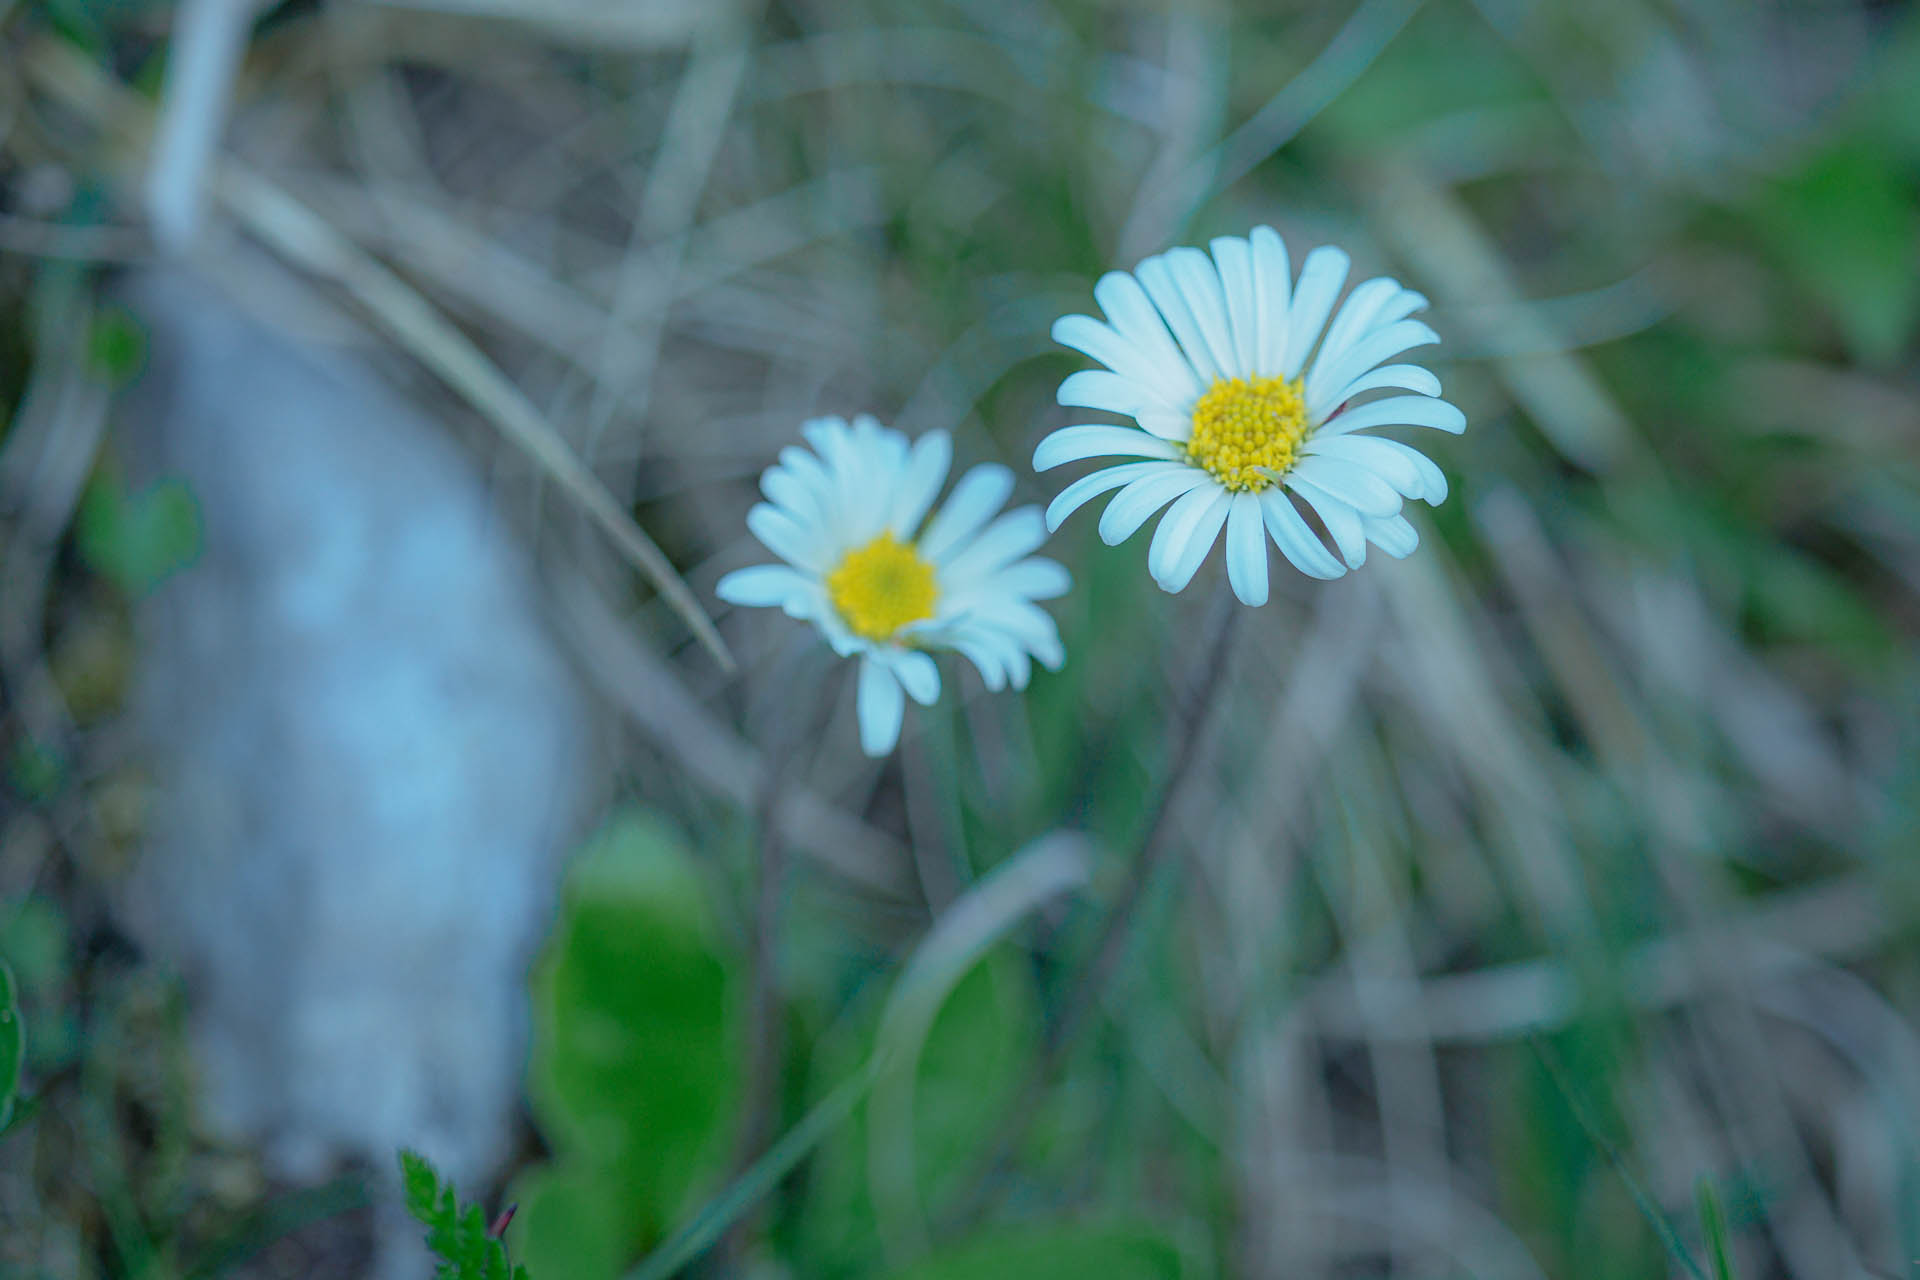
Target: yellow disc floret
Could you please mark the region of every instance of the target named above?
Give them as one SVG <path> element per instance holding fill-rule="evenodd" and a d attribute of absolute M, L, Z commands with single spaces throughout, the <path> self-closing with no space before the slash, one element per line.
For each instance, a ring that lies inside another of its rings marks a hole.
<path fill-rule="evenodd" d="M 1187 446 L 1188 457 L 1231 491 L 1258 491 L 1270 486 L 1295 463 L 1297 451 L 1310 432 L 1301 379 L 1254 377 L 1217 380 L 1197 402 L 1192 412 L 1192 434 Z"/>
<path fill-rule="evenodd" d="M 846 625 L 859 636 L 876 641 L 889 640 L 908 624 L 932 617 L 938 595 L 934 567 L 911 545 L 900 541 L 888 532 L 847 553 L 825 579 L 830 601 Z"/>

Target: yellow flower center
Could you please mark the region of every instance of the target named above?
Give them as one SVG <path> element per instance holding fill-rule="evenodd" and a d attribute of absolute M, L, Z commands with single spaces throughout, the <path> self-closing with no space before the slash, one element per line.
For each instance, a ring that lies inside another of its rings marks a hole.
<path fill-rule="evenodd" d="M 1259 491 L 1275 483 L 1274 474 L 1284 474 L 1295 462 L 1298 449 L 1310 431 L 1302 381 L 1275 376 L 1217 380 L 1197 402 L 1192 412 L 1192 434 L 1187 446 L 1188 457 L 1231 491 Z"/>
<path fill-rule="evenodd" d="M 911 545 L 899 541 L 890 533 L 884 533 L 870 542 L 847 553 L 825 579 L 830 601 L 847 626 L 858 635 L 873 641 L 886 641 L 907 625 L 933 616 L 937 593 L 934 567 Z"/>

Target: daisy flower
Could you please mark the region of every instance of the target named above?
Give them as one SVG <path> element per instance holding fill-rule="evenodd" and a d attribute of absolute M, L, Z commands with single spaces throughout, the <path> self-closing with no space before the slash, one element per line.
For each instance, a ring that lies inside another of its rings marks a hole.
<path fill-rule="evenodd" d="M 940 676 L 928 649 L 952 649 L 971 660 L 990 689 L 1026 687 L 1033 658 L 1056 670 L 1065 656 L 1055 623 L 1032 601 L 1060 596 L 1071 586 L 1066 569 L 1050 559 L 1030 555 L 1049 535 L 1038 506 L 997 514 L 1014 488 L 1011 470 L 995 464 L 976 465 L 959 480 L 942 509 L 927 518 L 949 471 L 952 445 L 946 432 L 930 431 L 910 446 L 905 436 L 862 414 L 853 420 L 820 417 L 801 430 L 813 451 L 789 445 L 759 480 L 765 498 L 747 514 L 748 529 L 784 563 L 756 565 L 729 573 L 716 585 L 719 598 L 743 606 L 777 606 L 792 617 L 812 621 L 838 655 L 860 658 L 857 699 L 861 746 L 872 757 L 890 753 L 900 733 L 906 696 L 928 705 L 940 694 Z"/>
<path fill-rule="evenodd" d="M 1072 314 L 1055 323 L 1052 337 L 1108 366 L 1069 375 L 1058 390 L 1059 403 L 1128 415 L 1138 426 L 1072 425 L 1048 434 L 1033 455 L 1037 471 L 1096 456 L 1131 458 L 1076 480 L 1055 497 L 1045 515 L 1050 531 L 1088 500 L 1116 489 L 1097 526 L 1105 543 L 1117 545 L 1168 504 L 1150 543 L 1148 569 L 1161 588 L 1176 593 L 1188 584 L 1225 528 L 1227 574 L 1237 597 L 1255 607 L 1268 598 L 1267 539 L 1302 573 L 1329 580 L 1363 564 L 1369 542 L 1396 558 L 1414 551 L 1419 537 L 1400 509 L 1408 497 L 1438 504 L 1447 494 L 1446 480 L 1434 462 L 1404 443 L 1368 434 L 1373 428 L 1407 424 L 1463 432 L 1465 415 L 1439 397 L 1440 381 L 1423 367 L 1386 361 L 1439 337 L 1411 316 L 1428 300 L 1387 277 L 1358 284 L 1333 313 L 1350 261 L 1337 247 L 1315 248 L 1294 282 L 1283 241 L 1270 227 L 1258 227 L 1247 238 L 1217 237 L 1210 258 L 1196 248 L 1177 248 L 1101 278 L 1093 292 L 1107 320 Z M 1339 554 L 1332 554 L 1288 495 L 1311 507 Z"/>

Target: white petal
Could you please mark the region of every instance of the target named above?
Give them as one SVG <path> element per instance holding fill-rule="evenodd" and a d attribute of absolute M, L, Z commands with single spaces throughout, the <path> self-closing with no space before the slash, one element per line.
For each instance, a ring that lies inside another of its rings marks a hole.
<path fill-rule="evenodd" d="M 871 642 L 851 631 L 830 604 L 823 599 L 813 613 L 814 620 L 836 655 L 847 657 L 870 651 L 873 647 Z"/>
<path fill-rule="evenodd" d="M 1366 538 L 1394 558 L 1404 558 L 1418 548 L 1419 540 L 1418 532 L 1403 514 L 1387 520 L 1379 520 L 1363 517 L 1362 522 Z"/>
<path fill-rule="evenodd" d="M 1363 374 L 1342 388 L 1325 396 L 1324 408 L 1329 411 L 1365 392 L 1385 388 L 1403 389 L 1428 396 L 1441 395 L 1441 384 L 1438 377 L 1425 368 L 1409 364 L 1396 364 L 1379 367 Z"/>
<path fill-rule="evenodd" d="M 1058 318 L 1051 327 L 1051 336 L 1054 342 L 1080 351 L 1114 371 L 1137 376 L 1139 371 L 1135 366 L 1147 363 L 1139 351 L 1111 326 L 1090 316 L 1073 314 Z"/>
<path fill-rule="evenodd" d="M 1257 375 L 1259 361 L 1257 312 L 1254 289 L 1254 270 L 1251 250 L 1247 241 L 1238 237 L 1217 237 L 1210 244 L 1225 297 L 1228 322 L 1231 332 L 1233 356 L 1237 376 L 1249 377 Z"/>
<path fill-rule="evenodd" d="M 1051 599 L 1066 594 L 1071 588 L 1072 580 L 1067 570 L 1056 561 L 1043 557 L 1031 557 L 999 570 L 991 579 L 990 589 L 1010 595 L 1032 599 Z"/>
<path fill-rule="evenodd" d="M 1145 409 L 1168 409 L 1144 384 L 1105 370 L 1081 370 L 1069 375 L 1062 383 L 1056 394 L 1057 402 L 1064 406 L 1089 408 L 1131 416 Z"/>
<path fill-rule="evenodd" d="M 781 449 L 779 456 L 779 467 L 793 476 L 814 496 L 823 529 L 837 538 L 839 498 L 836 479 L 819 456 L 806 448 L 790 445 Z"/>
<path fill-rule="evenodd" d="M 1092 473 L 1074 482 L 1061 491 L 1050 503 L 1044 516 L 1050 531 L 1057 530 L 1066 517 L 1086 502 L 1110 490 L 1120 488 L 1147 475 L 1190 470 L 1184 463 L 1151 461 L 1116 465 Z"/>
<path fill-rule="evenodd" d="M 1449 487 L 1445 475 L 1436 463 L 1418 450 L 1399 441 L 1382 437 L 1360 436 L 1356 437 L 1335 437 L 1344 439 L 1371 440 L 1403 455 L 1419 474 L 1421 479 L 1421 491 L 1410 495 L 1436 506 L 1447 497 Z"/>
<path fill-rule="evenodd" d="M 1154 383 L 1177 393 L 1166 396 L 1170 401 L 1178 403 L 1199 395 L 1201 386 L 1192 367 L 1179 350 L 1149 297 L 1138 280 L 1125 271 L 1108 272 L 1096 284 L 1093 295 L 1111 324 L 1159 373 Z"/>
<path fill-rule="evenodd" d="M 1289 477 L 1288 485 L 1314 508 L 1349 568 L 1358 568 L 1365 562 L 1366 546 L 1361 513 L 1320 486 L 1300 478 L 1297 474 Z"/>
<path fill-rule="evenodd" d="M 1202 388 L 1221 379 L 1223 374 L 1212 356 L 1200 327 L 1193 315 L 1185 295 L 1164 255 L 1147 258 L 1137 266 L 1134 273 L 1147 292 L 1174 335 Z"/>
<path fill-rule="evenodd" d="M 1048 533 L 1038 507 L 1027 506 L 1003 515 L 974 538 L 958 544 L 941 565 L 941 579 L 963 586 L 972 579 L 992 573 L 1037 549 L 1046 539 Z"/>
<path fill-rule="evenodd" d="M 1230 377 L 1242 377 L 1245 371 L 1236 358 L 1226 300 L 1220 279 L 1213 262 L 1200 250 L 1190 247 L 1179 247 L 1167 251 L 1164 257 L 1200 330 L 1210 356 L 1223 373 Z"/>
<path fill-rule="evenodd" d="M 1223 490 L 1212 504 L 1204 510 L 1187 534 L 1183 551 L 1169 571 L 1155 580 L 1168 593 L 1178 593 L 1186 587 L 1211 551 L 1231 508 L 1231 495 Z"/>
<path fill-rule="evenodd" d="M 876 656 L 887 664 L 909 697 L 921 705 L 930 705 L 938 699 L 941 686 L 937 666 L 928 654 L 919 650 L 894 647 L 877 651 Z"/>
<path fill-rule="evenodd" d="M 746 521 L 749 529 L 760 542 L 776 555 L 799 567 L 821 573 L 827 572 L 829 553 L 818 529 L 804 526 L 791 515 L 768 504 L 760 503 L 749 510 Z"/>
<path fill-rule="evenodd" d="M 1263 376 L 1274 376 L 1284 365 L 1289 325 L 1291 286 L 1289 258 L 1283 240 L 1271 227 L 1261 226 L 1253 229 L 1249 236 L 1255 275 L 1255 300 L 1258 334 L 1256 371 Z"/>
<path fill-rule="evenodd" d="M 838 418 L 817 418 L 803 425 L 802 431 L 820 450 L 834 476 L 834 500 L 831 526 L 835 541 L 843 545 L 862 545 L 885 529 L 897 472 L 896 460 L 905 456 L 905 440 L 899 433 L 884 431 L 870 415 L 858 415 L 851 425 Z"/>
<path fill-rule="evenodd" d="M 826 496 L 799 474 L 781 466 L 774 466 L 765 470 L 760 477 L 760 490 L 769 502 L 805 525 L 816 525 L 824 522 L 829 509 L 824 500 Z"/>
<path fill-rule="evenodd" d="M 818 581 L 809 581 L 804 590 L 791 593 L 781 603 L 782 611 L 790 617 L 802 620 L 816 620 L 833 612 L 824 588 Z"/>
<path fill-rule="evenodd" d="M 1317 435 L 1340 434 L 1382 426 L 1399 425 L 1426 426 L 1457 434 L 1464 432 L 1466 423 L 1464 413 L 1449 402 L 1425 396 L 1400 396 L 1375 400 L 1340 413 L 1325 422 L 1318 430 Z"/>
<path fill-rule="evenodd" d="M 1181 456 L 1182 450 L 1178 446 L 1137 428 L 1107 425 L 1077 425 L 1059 429 L 1045 437 L 1035 451 L 1032 465 L 1036 471 L 1044 471 L 1068 462 L 1103 456 L 1121 456 L 1172 459 Z"/>
<path fill-rule="evenodd" d="M 1297 481 L 1309 483 L 1364 514 L 1385 518 L 1398 513 L 1403 503 L 1402 496 L 1388 482 L 1365 467 L 1349 461 L 1322 455 L 1309 455 L 1299 460 L 1285 478 L 1290 486 Z"/>
<path fill-rule="evenodd" d="M 715 593 L 721 599 L 737 605 L 767 607 L 784 606 L 793 595 L 806 593 L 811 589 L 812 581 L 786 565 L 756 565 L 733 571 L 723 576 L 715 586 Z"/>
<path fill-rule="evenodd" d="M 853 418 L 854 439 L 867 467 L 866 479 L 874 492 L 891 494 L 898 491 L 900 479 L 908 458 L 909 444 L 904 434 L 883 427 L 874 416 L 862 413 Z"/>
<path fill-rule="evenodd" d="M 1308 576 L 1325 580 L 1337 579 L 1346 572 L 1345 566 L 1327 550 L 1283 491 L 1271 487 L 1259 494 L 1262 512 L 1268 531 L 1289 562 Z"/>
<path fill-rule="evenodd" d="M 1178 444 L 1183 444 L 1190 439 L 1192 431 L 1191 405 L 1180 411 L 1147 409 L 1134 415 L 1140 426 L 1157 437 Z"/>
<path fill-rule="evenodd" d="M 1323 340 L 1314 362 L 1315 369 L 1340 355 L 1373 326 L 1375 317 L 1387 301 L 1402 291 L 1398 282 L 1386 277 L 1375 277 L 1354 287 L 1340 307 Z"/>
<path fill-rule="evenodd" d="M 1131 483 L 1114 498 L 1103 511 L 1098 528 L 1099 536 L 1109 545 L 1115 545 L 1129 537 L 1156 511 L 1199 486 L 1218 486 L 1211 476 L 1197 468 L 1168 464 L 1176 470 L 1146 476 Z"/>
<path fill-rule="evenodd" d="M 856 485 L 859 470 L 852 446 L 850 426 L 840 417 L 820 417 L 803 422 L 801 433 L 822 461 L 833 488 L 836 509 L 840 509 L 857 490 Z"/>
<path fill-rule="evenodd" d="M 1336 395 L 1355 379 L 1375 366 L 1413 347 L 1437 343 L 1439 339 L 1432 329 L 1420 321 L 1403 320 L 1367 334 L 1325 363 L 1317 363 L 1305 385 L 1310 413 L 1315 404 L 1326 404 L 1329 396 Z"/>
<path fill-rule="evenodd" d="M 1189 535 L 1216 500 L 1224 503 L 1228 501 L 1228 492 L 1216 486 L 1201 486 L 1187 493 L 1173 503 L 1160 520 L 1149 545 L 1147 565 L 1150 576 L 1158 580 L 1165 578 L 1185 552 Z"/>
<path fill-rule="evenodd" d="M 1310 252 L 1305 261 L 1290 309 L 1287 340 L 1280 371 L 1287 378 L 1296 377 L 1311 353 L 1343 284 L 1349 267 L 1349 257 L 1334 246 L 1321 246 Z"/>
<path fill-rule="evenodd" d="M 1385 303 L 1372 319 L 1376 325 L 1384 326 L 1396 322 L 1428 307 L 1429 301 L 1424 295 L 1409 289 L 1403 288 Z"/>
<path fill-rule="evenodd" d="M 920 541 L 919 550 L 924 557 L 938 563 L 988 521 L 1002 506 L 1012 491 L 1014 480 L 1012 472 L 1004 466 L 989 463 L 975 466 L 963 476 L 942 508 L 934 517 Z"/>
<path fill-rule="evenodd" d="M 891 752 L 897 742 L 904 714 L 904 697 L 901 685 L 889 666 L 872 653 L 861 661 L 857 692 L 857 714 L 862 749 L 871 757 L 881 757 Z"/>
<path fill-rule="evenodd" d="M 1258 497 L 1254 493 L 1242 492 L 1234 495 L 1227 519 L 1225 555 L 1229 581 L 1237 597 L 1250 607 L 1259 607 L 1268 600 L 1269 580 L 1266 548 L 1267 540 Z"/>
<path fill-rule="evenodd" d="M 888 529 L 898 537 L 910 539 L 936 498 L 950 468 L 952 448 L 948 432 L 936 429 L 925 433 L 916 442 L 902 472 L 887 525 Z"/>
<path fill-rule="evenodd" d="M 1305 445 L 1306 454 L 1338 458 L 1372 471 L 1406 497 L 1423 498 L 1428 491 L 1427 475 L 1413 459 L 1419 456 L 1409 449 L 1402 452 L 1394 447 L 1396 442 L 1377 437 L 1335 434 L 1316 437 Z"/>
<path fill-rule="evenodd" d="M 1003 630 L 1020 644 L 1021 660 L 1013 664 L 1010 682 L 1017 688 L 1024 686 L 1027 676 L 1023 655 L 1029 652 L 1051 669 L 1057 669 L 1064 663 L 1064 652 L 1055 623 L 1047 613 L 1026 601 L 1004 600 L 976 612 L 979 625 L 996 627 Z"/>
<path fill-rule="evenodd" d="M 987 688 L 996 691 L 1004 687 L 1014 659 L 1008 657 L 1009 652 L 1018 653 L 1017 646 L 1002 633 L 983 627 L 957 627 L 940 634 L 939 642 L 962 654 L 975 666 Z"/>
<path fill-rule="evenodd" d="M 1051 333 L 1054 341 L 1081 351 L 1106 365 L 1109 370 L 1146 387 L 1161 399 L 1177 402 L 1190 393 L 1190 374 L 1169 345 L 1169 353 L 1158 357 L 1143 351 L 1118 330 L 1092 317 L 1070 314 L 1055 321 Z M 1178 363 L 1169 368 L 1169 358 Z"/>

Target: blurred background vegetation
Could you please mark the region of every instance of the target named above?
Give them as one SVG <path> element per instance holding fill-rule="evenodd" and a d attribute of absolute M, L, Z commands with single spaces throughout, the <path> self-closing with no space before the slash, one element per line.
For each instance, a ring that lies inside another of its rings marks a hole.
<path fill-rule="evenodd" d="M 812 1277 L 1647 1276 L 1685 1273 L 1659 1223 L 1704 1267 L 1695 1186 L 1718 1187 L 1743 1277 L 1920 1274 L 1920 344 L 1920 12 L 1865 0 L 1366 0 L 1328 5 L 991 0 L 592 4 L 579 0 L 331 0 L 260 12 L 240 71 L 201 251 L 245 287 L 271 270 L 337 306 L 354 344 L 433 410 L 486 470 L 496 508 L 534 548 L 552 620 L 601 705 L 608 776 L 529 982 L 533 1029 L 517 1155 L 473 1196 L 521 1205 L 506 1241 L 537 1280 L 616 1277 L 702 1211 L 733 1172 L 826 1099 L 831 1123 L 693 1273 Z M 1083 516 L 1052 544 L 1079 584 L 1056 608 L 1070 660 L 1021 696 L 988 696 L 965 674 L 880 765 L 856 753 L 846 688 L 817 735 L 785 618 L 717 617 L 741 669 L 729 675 L 502 425 L 491 382 L 448 377 L 435 325 L 460 333 L 625 506 L 709 607 L 718 573 L 758 557 L 742 525 L 757 475 L 809 414 L 871 411 L 907 432 L 953 429 L 961 463 L 1000 458 L 1022 471 L 1034 442 L 1067 419 L 1051 393 L 1078 361 L 1045 336 L 1106 268 L 1263 222 L 1425 291 L 1446 344 L 1430 357 L 1471 428 L 1432 449 L 1454 488 L 1413 556 L 1322 585 L 1277 572 L 1274 603 L 1243 621 L 1197 765 L 1171 800 L 1179 867 L 1144 898 L 1130 956 L 1004 1161 L 992 1149 L 1162 791 L 1171 717 L 1192 671 L 1217 561 L 1183 597 L 1162 596 L 1143 572 L 1144 539 L 1107 551 Z M 389 1167 L 293 1186 L 197 1124 L 184 987 L 121 932 L 111 905 L 141 846 L 152 781 L 124 727 L 141 600 L 194 558 L 193 494 L 126 481 L 112 435 L 75 426 L 86 485 L 49 520 L 15 451 L 0 498 L 0 942 L 27 1030 L 22 1096 L 0 1146 L 0 1274 L 177 1277 L 359 1274 Z M 155 255 L 139 192 L 174 11 L 147 0 L 0 0 L 0 463 L 27 388 L 50 379 L 110 390 L 139 371 L 142 334 L 111 299 L 116 274 Z M 1084 832 L 1089 884 L 1003 920 L 924 1027 L 903 1016 L 913 1087 L 840 1108 L 835 1089 L 861 1077 L 904 963 L 996 867 L 1057 853 L 1054 831 Z M 754 942 L 763 775 L 820 801 L 785 882 L 780 944 L 766 961 Z"/>

